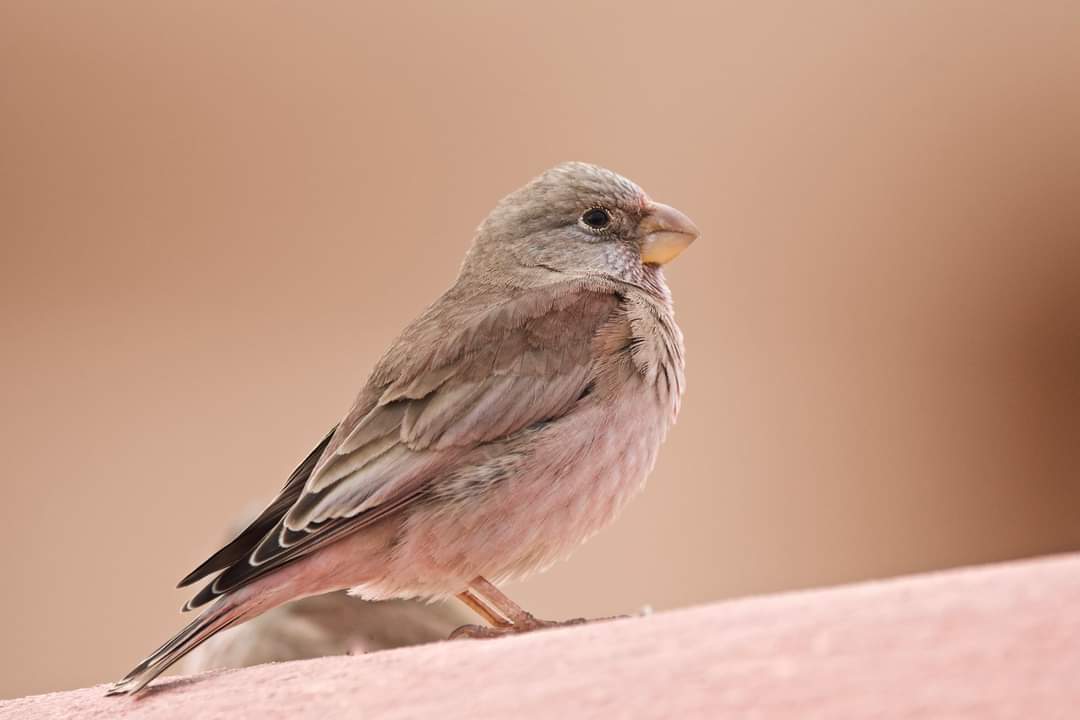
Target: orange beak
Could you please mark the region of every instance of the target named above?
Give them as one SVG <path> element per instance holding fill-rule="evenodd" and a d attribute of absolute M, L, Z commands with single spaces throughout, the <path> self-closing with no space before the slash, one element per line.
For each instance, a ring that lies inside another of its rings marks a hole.
<path fill-rule="evenodd" d="M 639 225 L 642 236 L 640 251 L 642 262 L 648 264 L 663 265 L 675 258 L 699 236 L 700 231 L 690 218 L 680 211 L 662 203 L 650 202 L 646 215 Z"/>

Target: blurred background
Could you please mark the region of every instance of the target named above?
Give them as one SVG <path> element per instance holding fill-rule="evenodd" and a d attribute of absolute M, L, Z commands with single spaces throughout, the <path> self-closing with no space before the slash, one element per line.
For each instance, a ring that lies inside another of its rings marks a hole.
<path fill-rule="evenodd" d="M 0 445 L 5 466 L 0 555 L 0 698 L 114 680 L 181 625 L 176 580 L 204 559 L 253 499 L 269 500 L 294 465 L 340 417 L 394 333 L 451 282 L 476 225 L 500 197 L 559 160 L 582 159 L 610 166 L 693 217 L 705 235 L 667 272 L 688 346 L 688 395 L 648 487 L 617 523 L 549 573 L 509 589 L 524 606 L 552 618 L 658 609 L 1080 548 L 1080 42 L 1080 4 L 1065 2 L 746 3 L 680 2 L 542 3 L 47 2 L 4 0 L 0 8 Z"/>

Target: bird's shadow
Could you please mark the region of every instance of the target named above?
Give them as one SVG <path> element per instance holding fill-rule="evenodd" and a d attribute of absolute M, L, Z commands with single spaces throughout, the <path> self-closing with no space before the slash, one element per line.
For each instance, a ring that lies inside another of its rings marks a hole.
<path fill-rule="evenodd" d="M 242 668 L 221 668 L 189 676 L 178 676 L 161 679 L 144 688 L 133 696 L 128 697 L 134 702 L 142 702 L 154 697 L 160 693 L 173 692 L 191 685 L 197 685 L 216 677 L 221 677 L 235 672 Z"/>

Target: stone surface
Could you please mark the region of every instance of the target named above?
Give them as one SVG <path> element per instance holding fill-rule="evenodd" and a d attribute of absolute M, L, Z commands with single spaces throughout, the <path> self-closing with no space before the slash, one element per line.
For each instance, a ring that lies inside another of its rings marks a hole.
<path fill-rule="evenodd" d="M 158 681 L 145 695 L 134 698 L 106 698 L 98 687 L 0 702 L 0 718 L 143 718 L 387 718 L 666 718 L 1010 718 L 1073 718 L 1080 700 L 1080 554 L 815 591 L 745 599 L 640 618 L 556 630 L 508 639 L 446 643 L 353 657 L 324 658 Z"/>

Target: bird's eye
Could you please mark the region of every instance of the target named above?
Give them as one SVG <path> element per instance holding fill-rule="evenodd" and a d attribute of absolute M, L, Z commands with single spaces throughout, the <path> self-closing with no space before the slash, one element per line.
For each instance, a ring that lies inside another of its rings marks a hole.
<path fill-rule="evenodd" d="M 581 222 L 590 228 L 597 230 L 601 230 L 607 227 L 611 222 L 611 216 L 608 210 L 601 207 L 594 207 L 585 211 L 581 217 Z"/>

